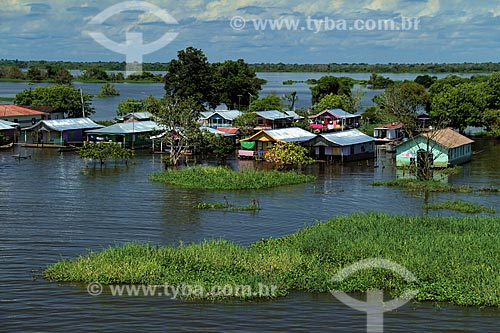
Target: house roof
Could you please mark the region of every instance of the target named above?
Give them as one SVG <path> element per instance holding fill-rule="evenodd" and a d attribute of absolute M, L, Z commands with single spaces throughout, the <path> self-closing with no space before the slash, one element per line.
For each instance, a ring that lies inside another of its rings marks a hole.
<path fill-rule="evenodd" d="M 421 134 L 422 136 L 426 137 L 444 147 L 450 149 L 473 143 L 474 141 L 462 135 L 450 128 L 446 128 L 444 129 L 436 130 L 429 132 Z"/>
<path fill-rule="evenodd" d="M 8 104 L 0 104 L 0 117 L 10 117 L 29 116 L 46 115 L 46 113 L 45 112 L 37 111 L 24 107 L 16 105 Z"/>
<path fill-rule="evenodd" d="M 11 125 L 11 124 L 15 124 L 17 123 L 7 122 L 9 121 L 0 120 L 0 130 L 11 130 L 15 128 L 15 125 Z"/>
<path fill-rule="evenodd" d="M 282 119 L 290 118 L 292 117 L 280 111 L 276 110 L 271 110 L 269 111 L 261 111 L 255 112 L 257 115 L 265 119 L 271 120 L 275 120 Z"/>
<path fill-rule="evenodd" d="M 240 131 L 240 129 L 236 127 L 217 127 L 216 129 L 223 132 L 234 135 L 238 134 Z"/>
<path fill-rule="evenodd" d="M 203 131 L 204 130 L 217 135 L 222 135 L 227 137 L 228 136 L 235 136 L 232 134 L 230 134 L 213 128 L 204 126 L 201 126 L 200 129 L 201 130 Z"/>
<path fill-rule="evenodd" d="M 293 117 L 294 120 L 299 120 L 305 118 L 299 115 L 294 111 L 285 111 L 285 112 L 288 116 Z"/>
<path fill-rule="evenodd" d="M 215 113 L 211 111 L 202 111 L 204 112 L 200 112 L 200 118 L 203 119 L 207 119 L 213 115 Z"/>
<path fill-rule="evenodd" d="M 100 128 L 104 126 L 98 124 L 94 122 L 89 118 L 69 118 L 67 119 L 43 120 L 40 121 L 36 124 L 32 126 L 24 129 L 26 130 L 30 130 L 34 129 L 38 127 L 42 127 L 49 130 L 57 131 L 61 132 L 70 130 L 91 129 Z"/>
<path fill-rule="evenodd" d="M 63 112 L 61 108 L 57 106 L 22 106 L 22 107 L 33 110 L 47 113 L 62 112 Z"/>
<path fill-rule="evenodd" d="M 126 118 L 133 118 L 141 120 L 145 120 L 150 119 L 152 118 L 152 114 L 149 112 L 136 112 L 132 113 L 129 113 L 123 117 Z"/>
<path fill-rule="evenodd" d="M 374 141 L 374 138 L 363 133 L 356 129 L 349 130 L 336 132 L 324 134 L 319 135 L 326 140 L 334 144 L 341 146 L 348 146 L 352 145 L 365 143 Z"/>
<path fill-rule="evenodd" d="M 275 141 L 290 142 L 302 142 L 307 141 L 315 137 L 317 135 L 298 127 L 292 127 L 290 128 L 286 128 L 270 130 L 262 130 L 248 138 L 244 139 L 244 141 L 252 141 L 256 137 L 260 136 L 263 133 L 267 134 L 270 137 Z"/>
<path fill-rule="evenodd" d="M 338 119 L 341 118 L 352 118 L 361 117 L 358 115 L 352 114 L 341 109 L 327 109 L 315 115 L 311 116 L 308 117 L 311 119 L 316 118 L 323 115 L 323 114 L 328 113 Z"/>
<path fill-rule="evenodd" d="M 394 122 L 389 124 L 381 126 L 380 126 L 374 129 L 396 129 L 404 127 L 404 124 L 400 122 Z"/>
<path fill-rule="evenodd" d="M 161 130 L 162 126 L 158 125 L 155 121 L 141 121 L 139 122 L 135 122 L 119 123 L 106 127 L 100 129 L 87 131 L 87 134 L 98 134 L 119 135 L 139 133 L 151 132 L 155 130 Z"/>
<path fill-rule="evenodd" d="M 243 114 L 244 113 L 238 110 L 216 110 L 212 115 L 207 118 L 209 118 L 217 114 L 223 118 L 227 120 L 233 120 L 237 117 Z"/>

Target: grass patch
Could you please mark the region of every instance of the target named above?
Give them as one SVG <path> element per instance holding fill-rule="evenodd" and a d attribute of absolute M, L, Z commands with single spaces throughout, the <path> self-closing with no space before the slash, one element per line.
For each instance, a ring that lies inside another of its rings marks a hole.
<path fill-rule="evenodd" d="M 417 301 L 449 302 L 466 306 L 500 306 L 500 260 L 500 219 L 486 216 L 455 217 L 409 216 L 398 216 L 380 213 L 366 213 L 336 217 L 324 223 L 312 226 L 285 237 L 260 241 L 246 247 L 222 240 L 205 241 L 198 244 L 171 246 L 159 246 L 132 243 L 108 248 L 100 252 L 93 252 L 72 260 L 62 260 L 46 268 L 42 274 L 47 280 L 81 282 L 100 282 L 105 284 L 198 285 L 209 291 L 213 286 L 236 285 L 248 285 L 257 290 L 261 284 L 278 286 L 274 296 L 283 296 L 294 290 L 308 292 L 326 292 L 333 289 L 349 292 L 364 292 L 370 289 L 383 289 L 398 297 L 405 289 L 418 289 Z M 347 266 L 367 258 L 386 259 L 401 265 L 417 277 L 418 281 L 409 283 L 390 271 L 378 269 L 366 269 L 358 271 L 341 282 L 332 282 L 331 277 Z M 214 296 L 204 294 L 201 298 Z"/>
<path fill-rule="evenodd" d="M 470 193 L 474 190 L 469 186 L 455 186 L 438 181 L 437 180 L 421 181 L 414 179 L 406 179 L 401 178 L 385 181 L 375 182 L 371 185 L 376 186 L 398 187 L 410 192 L 449 192 L 466 193 Z"/>
<path fill-rule="evenodd" d="M 245 170 L 236 172 L 226 167 L 219 166 L 217 167 L 204 167 L 198 166 L 182 169 L 170 169 L 160 173 L 155 173 L 150 176 L 150 180 L 163 182 L 172 185 L 190 189 L 223 190 L 256 189 L 260 189 L 269 188 L 286 185 L 291 185 L 315 181 L 316 177 L 293 172 L 265 171 Z"/>
<path fill-rule="evenodd" d="M 424 209 L 437 210 L 451 210 L 456 211 L 462 213 L 471 214 L 486 213 L 490 213 L 495 214 L 496 212 L 493 208 L 484 206 L 461 200 L 450 200 L 440 203 L 428 204 L 423 206 Z"/>
<path fill-rule="evenodd" d="M 236 211 L 256 211 L 261 210 L 261 208 L 257 200 L 251 200 L 253 201 L 249 204 L 245 206 L 235 206 L 227 202 L 221 203 L 211 203 L 201 202 L 195 205 L 193 208 L 197 209 L 208 210 L 213 210 Z"/>

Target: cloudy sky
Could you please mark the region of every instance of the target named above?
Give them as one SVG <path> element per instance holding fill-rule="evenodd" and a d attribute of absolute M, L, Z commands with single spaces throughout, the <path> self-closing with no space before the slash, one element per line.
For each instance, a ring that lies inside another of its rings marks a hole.
<path fill-rule="evenodd" d="M 191 46 L 202 49 L 211 61 L 242 58 L 251 63 L 265 62 L 302 63 L 370 63 L 487 62 L 500 62 L 500 0 L 317 0 L 313 2 L 294 0 L 183 0 L 150 0 L 145 8 L 132 10 L 131 3 L 105 0 L 47 0 L 41 3 L 34 0 L 0 0 L 0 58 L 30 60 L 124 61 L 126 55 L 107 49 L 90 36 L 96 32 L 122 46 L 122 53 L 145 54 L 147 49 L 162 48 L 143 57 L 146 62 L 166 62 L 175 57 L 178 50 Z M 383 20 L 393 20 L 393 31 L 384 30 Z M 104 14 L 98 15 L 111 6 L 118 6 Z M 147 46 L 158 39 L 162 42 Z M 126 46 L 127 34 L 130 46 Z"/>

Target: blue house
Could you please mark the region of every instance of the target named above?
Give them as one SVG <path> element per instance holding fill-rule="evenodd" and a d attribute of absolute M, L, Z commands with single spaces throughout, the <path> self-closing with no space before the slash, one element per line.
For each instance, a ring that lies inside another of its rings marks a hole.
<path fill-rule="evenodd" d="M 458 133 L 450 128 L 440 129 L 421 134 L 413 139 L 407 141 L 396 147 L 396 162 L 397 166 L 407 166 L 416 164 L 417 160 L 418 151 L 424 151 L 432 154 L 433 164 L 434 167 L 445 167 L 457 165 L 470 161 L 472 156 L 472 144 L 474 141 Z"/>
<path fill-rule="evenodd" d="M 94 122 L 89 118 L 69 118 L 67 119 L 42 120 L 30 127 L 23 129 L 25 143 L 46 144 L 53 144 L 57 145 L 81 143 L 86 140 L 85 131 L 104 127 Z"/>
<path fill-rule="evenodd" d="M 221 127 L 233 127 L 234 119 L 243 114 L 241 111 L 235 110 L 217 110 L 213 112 L 202 112 L 200 118 L 202 126 L 214 128 Z"/>

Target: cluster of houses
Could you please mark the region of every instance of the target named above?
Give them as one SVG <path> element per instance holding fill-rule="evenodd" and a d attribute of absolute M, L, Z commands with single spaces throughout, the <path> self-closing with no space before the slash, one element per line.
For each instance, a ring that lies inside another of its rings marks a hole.
<path fill-rule="evenodd" d="M 239 158 L 263 159 L 276 142 L 293 142 L 307 148 L 315 159 L 330 161 L 348 161 L 374 158 L 378 144 L 395 144 L 397 166 L 414 165 L 419 151 L 431 147 L 434 159 L 434 165 L 438 167 L 463 163 L 471 159 L 473 141 L 450 129 L 426 132 L 411 140 L 404 139 L 404 124 L 394 123 L 375 128 L 373 136 L 369 136 L 358 130 L 361 120 L 359 115 L 354 115 L 339 109 L 332 109 L 309 116 L 307 129 L 294 126 L 304 118 L 292 111 L 285 112 L 274 110 L 256 112 L 256 119 L 253 129 L 253 134 L 243 138 L 241 130 L 234 125 L 234 120 L 244 113 L 237 110 L 217 110 L 209 112 L 202 112 L 199 120 L 200 128 L 225 137 L 231 137 L 239 146 L 237 150 Z M 57 146 L 80 145 L 84 142 L 116 142 L 131 148 L 153 148 L 154 152 L 167 153 L 169 148 L 163 145 L 161 138 L 164 130 L 154 120 L 149 112 L 139 112 L 128 114 L 117 123 L 106 127 L 98 124 L 88 118 L 64 118 L 64 113 L 55 107 L 28 107 L 5 104 L 0 106 L 0 133 L 14 141 L 33 146 Z"/>

